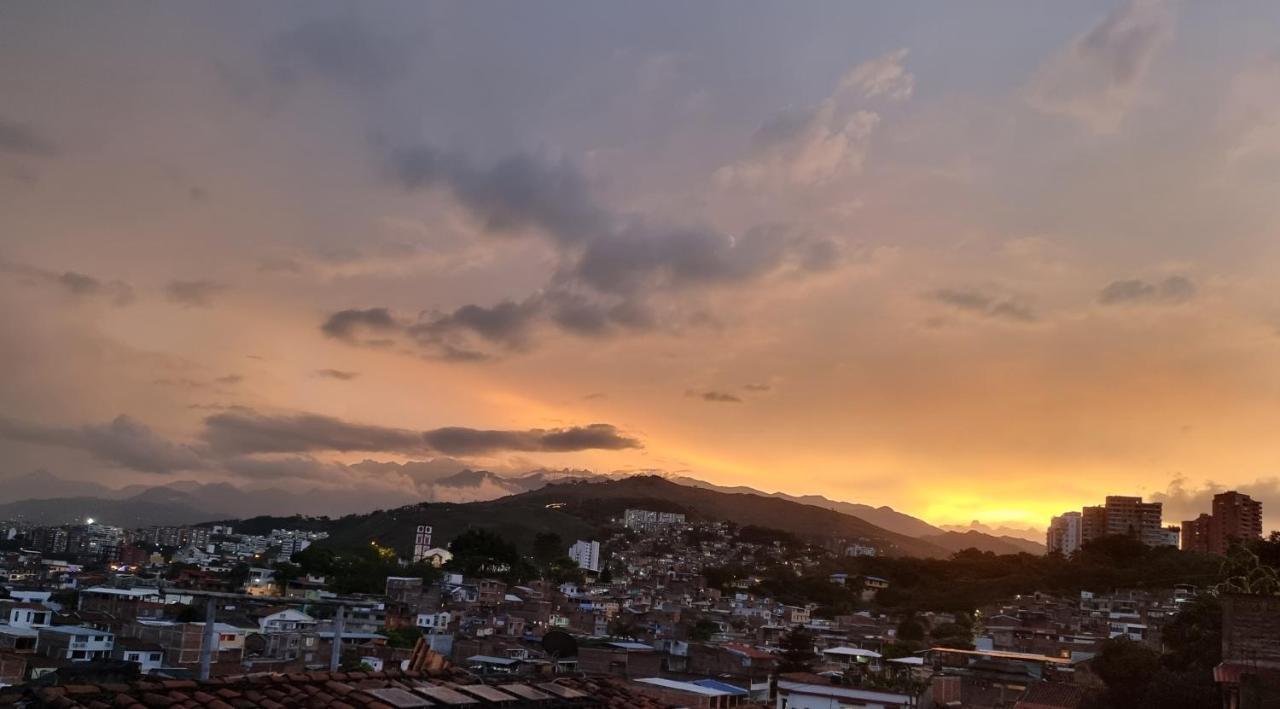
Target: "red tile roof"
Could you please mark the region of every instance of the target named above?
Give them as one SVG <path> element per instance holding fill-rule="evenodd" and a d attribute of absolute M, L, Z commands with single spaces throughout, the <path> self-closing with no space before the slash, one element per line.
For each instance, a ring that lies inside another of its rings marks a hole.
<path fill-rule="evenodd" d="M 256 708 L 275 709 L 323 707 L 330 709 L 397 709 L 401 707 L 450 706 L 441 696 L 460 696 L 474 701 L 465 705 L 477 709 L 494 705 L 499 692 L 507 698 L 500 705 L 511 708 L 566 706 L 617 709 L 667 709 L 670 705 L 634 692 L 617 680 L 590 678 L 561 678 L 552 680 L 507 678 L 498 690 L 495 686 L 483 685 L 471 674 L 455 668 L 437 675 L 393 670 L 382 672 L 260 674 L 220 678 L 202 682 L 187 680 L 143 680 L 125 684 L 96 684 L 49 686 L 28 685 L 6 688 L 0 695 L 0 707 L 53 707 L 59 709 L 245 709 Z"/>

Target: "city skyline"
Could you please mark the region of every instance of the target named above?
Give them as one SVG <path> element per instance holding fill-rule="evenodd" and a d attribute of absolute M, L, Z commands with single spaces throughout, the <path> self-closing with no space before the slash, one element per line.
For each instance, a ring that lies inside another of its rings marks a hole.
<path fill-rule="evenodd" d="M 1279 6 L 1257 2 L 1227 8 L 1141 0 L 1132 2 L 1002 3 L 934 8 L 713 4 L 388 5 L 223 3 L 142 8 L 41 3 L 5 7 L 0 30 L 0 228 L 0 481 L 36 470 L 115 488 L 187 480 L 331 491 L 361 504 L 420 496 L 431 482 L 469 467 L 510 475 L 538 469 L 655 472 L 894 508 L 934 523 L 1046 527 L 1052 517 L 1120 494 L 1163 503 L 1166 525 L 1194 519 L 1225 489 L 1262 501 L 1265 531 L 1280 527 L 1279 425 L 1280 298 L 1274 193 L 1280 144 Z"/>

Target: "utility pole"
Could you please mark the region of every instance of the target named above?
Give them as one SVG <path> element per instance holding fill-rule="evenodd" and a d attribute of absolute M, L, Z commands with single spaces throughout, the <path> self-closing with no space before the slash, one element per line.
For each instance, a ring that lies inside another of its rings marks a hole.
<path fill-rule="evenodd" d="M 216 624 L 216 600 L 211 595 L 207 600 L 200 658 L 199 679 L 205 681 L 210 679 L 213 652 L 217 641 Z"/>
<path fill-rule="evenodd" d="M 338 604 L 333 626 L 333 633 L 329 672 L 336 672 L 339 670 L 341 655 L 341 644 L 342 636 L 345 624 L 345 605 Z"/>

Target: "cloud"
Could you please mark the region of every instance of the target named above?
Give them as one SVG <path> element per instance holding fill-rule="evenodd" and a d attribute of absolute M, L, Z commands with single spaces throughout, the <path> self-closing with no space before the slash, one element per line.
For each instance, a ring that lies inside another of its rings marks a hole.
<path fill-rule="evenodd" d="M 742 403 L 743 401 L 739 396 L 729 393 L 712 390 L 700 391 L 688 390 L 684 393 L 688 397 L 693 397 L 698 398 L 704 401 L 716 403 Z"/>
<path fill-rule="evenodd" d="M 715 179 L 723 186 L 757 187 L 786 184 L 812 186 L 861 172 L 873 134 L 881 120 L 880 114 L 864 107 L 869 99 L 901 101 L 911 97 L 914 87 L 914 76 L 904 68 L 907 49 L 899 49 L 854 67 L 840 80 L 832 93 L 818 105 L 802 109 L 784 111 L 763 125 L 754 135 L 751 156 L 717 169 Z"/>
<path fill-rule="evenodd" d="M 389 157 L 389 164 L 394 178 L 407 189 L 445 187 L 490 232 L 501 233 L 536 227 L 557 241 L 580 242 L 609 229 L 613 217 L 592 198 L 584 177 L 567 161 L 547 162 L 528 155 L 512 155 L 487 168 L 476 167 L 464 156 L 454 153 L 444 153 L 430 146 L 419 146 L 394 152 Z"/>
<path fill-rule="evenodd" d="M 1275 511 L 1280 508 L 1280 477 L 1258 478 L 1251 482 L 1229 487 L 1209 480 L 1197 487 L 1188 485 L 1184 478 L 1176 477 L 1165 491 L 1150 495 L 1151 500 L 1163 503 L 1163 512 L 1166 523 L 1175 523 L 1196 518 L 1199 514 L 1212 512 L 1212 496 L 1224 491 L 1233 490 L 1246 494 L 1263 503 L 1263 510 L 1270 521 L 1269 529 L 1280 523 Z"/>
<path fill-rule="evenodd" d="M 58 272 L 24 264 L 0 262 L 0 271 L 41 283 L 56 287 L 77 298 L 104 298 L 118 306 L 130 305 L 134 300 L 134 291 L 130 285 L 120 280 L 103 281 L 95 277 L 74 271 Z"/>
<path fill-rule="evenodd" d="M 1040 69 L 1029 88 L 1028 99 L 1033 107 L 1045 113 L 1066 116 L 1082 123 L 1099 133 L 1111 133 L 1118 129 L 1138 98 L 1145 77 L 1155 56 L 1173 37 L 1176 16 L 1170 4 L 1161 0 L 1131 0 L 1107 16 L 1102 22 L 1076 39 Z"/>
<path fill-rule="evenodd" d="M 54 427 L 0 418 L 0 438 L 29 443 L 82 450 L 107 463 L 144 472 L 164 474 L 185 470 L 196 470 L 206 468 L 208 463 L 191 447 L 172 443 L 160 437 L 144 424 L 126 415 L 120 415 L 107 423 L 86 425 L 78 427 Z"/>
<path fill-rule="evenodd" d="M 428 320 L 409 327 L 407 331 L 417 342 L 434 350 L 451 359 L 483 359 L 486 355 L 468 346 L 468 335 L 476 336 L 507 351 L 522 349 L 526 344 L 531 330 L 542 311 L 541 300 L 534 298 L 522 302 L 504 301 L 494 306 L 465 305 L 449 313 L 432 315 Z"/>
<path fill-rule="evenodd" d="M 781 225 L 759 226 L 734 235 L 703 225 L 684 226 L 613 211 L 595 200 L 584 177 L 567 161 L 548 162 L 525 154 L 506 158 L 489 167 L 476 167 L 464 156 L 421 146 L 388 152 L 387 160 L 393 180 L 409 189 L 445 188 L 489 232 L 509 234 L 531 230 L 545 236 L 558 252 L 562 264 L 544 288 L 522 299 L 509 298 L 490 305 L 469 303 L 447 312 L 431 311 L 411 321 L 398 318 L 385 307 L 343 310 L 332 314 L 321 327 L 328 336 L 359 344 L 357 335 L 367 329 L 384 336 L 403 335 L 432 356 L 454 361 L 475 361 L 529 349 L 538 328 L 548 325 L 579 336 L 599 336 L 658 327 L 649 303 L 654 293 L 676 289 L 696 289 L 750 282 L 781 273 L 814 273 L 830 269 L 843 255 L 840 243 Z"/>
<path fill-rule="evenodd" d="M 213 303 L 213 297 L 228 289 L 225 285 L 206 280 L 174 280 L 166 284 L 165 289 L 166 296 L 170 301 L 186 307 L 210 307 Z"/>
<path fill-rule="evenodd" d="M 316 370 L 315 374 L 320 377 L 344 381 L 351 381 L 359 376 L 358 372 L 327 368 Z"/>
<path fill-rule="evenodd" d="M 1194 283 L 1185 276 L 1172 275 L 1154 284 L 1140 279 L 1120 280 L 1111 282 L 1099 292 L 1098 302 L 1104 305 L 1157 304 L 1164 305 L 1176 305 L 1190 301 L 1197 295 L 1197 289 Z"/>
<path fill-rule="evenodd" d="M 222 456 L 261 453 L 295 453 L 319 451 L 336 451 L 340 452 L 371 451 L 408 454 L 425 452 L 427 448 L 420 433 L 405 429 L 351 423 L 332 417 L 315 414 L 267 415 L 251 412 L 228 412 L 210 416 L 205 419 L 201 437 L 214 452 Z"/>
<path fill-rule="evenodd" d="M 389 333 L 401 330 L 403 326 L 393 318 L 388 308 L 377 307 L 362 310 L 358 309 L 343 310 L 331 314 L 321 326 L 322 331 L 330 337 L 350 342 L 354 342 L 358 334 L 363 331 L 372 331 L 376 333 Z"/>
<path fill-rule="evenodd" d="M 754 392 L 767 392 L 772 390 L 772 385 L 768 383 L 746 383 L 742 388 L 747 391 Z"/>
<path fill-rule="evenodd" d="M 347 452 L 365 451 L 412 454 L 432 451 L 446 455 L 475 455 L 506 451 L 533 452 L 567 452 L 594 449 L 616 450 L 641 447 L 638 440 L 622 435 L 613 425 L 599 424 L 554 429 L 496 430 L 449 427 L 420 432 L 406 429 L 351 423 L 333 417 L 311 414 L 267 415 L 254 412 L 236 411 L 207 416 L 201 437 L 218 456 L 330 451 Z"/>
<path fill-rule="evenodd" d="M 1015 300 L 996 297 L 976 290 L 939 289 L 929 294 L 930 299 L 956 309 L 974 314 L 985 318 L 1003 320 L 1019 323 L 1032 323 L 1038 320 L 1037 314 L 1028 306 Z"/>
<path fill-rule="evenodd" d="M 50 157 L 57 154 L 57 150 L 53 143 L 27 124 L 19 122 L 0 116 L 0 152 L 25 157 Z"/>
<path fill-rule="evenodd" d="M 232 385 L 240 383 L 244 380 L 243 375 L 231 374 L 215 378 L 214 382 L 219 384 Z"/>
<path fill-rule="evenodd" d="M 411 65 L 412 44 L 404 39 L 380 34 L 355 17 L 349 15 L 311 21 L 272 37 L 263 48 L 262 58 L 270 77 L 281 84 L 290 85 L 312 78 L 318 78 L 344 88 L 363 92 L 384 88 L 407 73 Z"/>
<path fill-rule="evenodd" d="M 486 430 L 456 427 L 441 428 L 425 432 L 422 436 L 434 450 L 447 455 L 479 455 L 501 451 L 540 452 L 570 452 L 592 449 L 617 450 L 643 447 L 638 440 L 621 434 L 614 426 L 607 424 L 589 424 L 591 425 L 552 429 L 533 429 L 520 431 L 506 430 Z"/>

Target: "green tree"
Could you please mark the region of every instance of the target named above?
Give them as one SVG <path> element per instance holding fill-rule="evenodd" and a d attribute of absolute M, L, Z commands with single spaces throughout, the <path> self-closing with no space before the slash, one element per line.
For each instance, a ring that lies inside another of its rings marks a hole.
<path fill-rule="evenodd" d="M 782 651 L 778 661 L 778 672 L 809 672 L 817 658 L 814 648 L 814 637 L 801 626 L 795 626 L 782 636 L 779 643 Z"/>
<path fill-rule="evenodd" d="M 896 632 L 896 637 L 898 642 L 911 646 L 917 646 L 923 643 L 925 636 L 925 629 L 913 611 L 907 613 L 898 624 Z"/>
<path fill-rule="evenodd" d="M 1138 708 L 1144 705 L 1147 687 L 1160 665 L 1160 652 L 1121 636 L 1102 643 L 1099 653 L 1092 662 L 1093 670 L 1106 686 L 1105 706 Z"/>
<path fill-rule="evenodd" d="M 705 642 L 710 640 L 715 633 L 719 631 L 719 624 L 707 619 L 703 618 L 697 620 L 690 629 L 689 636 L 691 640 L 699 642 Z"/>
<path fill-rule="evenodd" d="M 545 567 L 553 561 L 566 556 L 567 547 L 560 536 L 553 532 L 543 532 L 535 535 L 533 543 L 533 557 L 538 564 Z"/>

